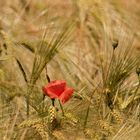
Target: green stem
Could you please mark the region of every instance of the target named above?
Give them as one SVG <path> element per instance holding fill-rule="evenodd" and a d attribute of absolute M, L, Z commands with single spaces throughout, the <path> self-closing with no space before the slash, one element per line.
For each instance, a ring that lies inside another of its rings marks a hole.
<path fill-rule="evenodd" d="M 137 87 L 134 93 L 134 95 L 132 99 L 132 103 L 133 102 L 137 93 L 140 86 L 140 78 L 138 77 L 139 78 L 139 82 Z"/>
<path fill-rule="evenodd" d="M 83 128 L 84 126 L 84 130 L 86 127 L 89 115 L 90 108 L 91 102 L 91 100 L 94 94 L 98 87 L 98 85 L 94 90 L 90 96 L 90 101 L 88 105 L 88 107 L 86 113 L 84 124 Z"/>
<path fill-rule="evenodd" d="M 109 65 L 107 70 L 107 74 L 105 80 L 105 87 L 108 81 L 108 78 L 111 67 L 112 64 L 114 59 L 114 48 L 113 51 Z"/>
<path fill-rule="evenodd" d="M 29 97 L 28 95 L 26 101 L 27 107 L 27 111 L 26 109 L 27 117 L 28 119 L 29 116 L 29 109 L 30 111 L 29 102 Z"/>
<path fill-rule="evenodd" d="M 52 106 L 56 107 L 55 106 L 55 99 L 51 99 L 52 101 Z"/>
<path fill-rule="evenodd" d="M 90 103 L 89 106 L 88 106 L 85 118 L 84 125 L 84 130 L 86 127 L 89 114 L 90 107 Z"/>
<path fill-rule="evenodd" d="M 29 90 L 30 92 L 30 87 L 28 87 L 28 89 L 26 99 L 27 111 L 26 109 L 27 119 L 29 117 L 30 105 L 29 106 L 30 100 L 30 94 Z"/>
<path fill-rule="evenodd" d="M 32 85 L 28 85 L 27 94 L 26 99 L 27 111 L 26 109 L 27 117 L 28 118 L 29 117 L 30 107 L 30 96 L 32 92 L 33 86 Z"/>
<path fill-rule="evenodd" d="M 62 112 L 62 116 L 64 116 L 64 110 L 62 105 L 59 99 L 59 104 Z"/>
<path fill-rule="evenodd" d="M 43 104 L 42 108 L 42 112 L 43 112 L 45 105 L 45 95 L 43 93 L 43 102 L 42 106 Z"/>

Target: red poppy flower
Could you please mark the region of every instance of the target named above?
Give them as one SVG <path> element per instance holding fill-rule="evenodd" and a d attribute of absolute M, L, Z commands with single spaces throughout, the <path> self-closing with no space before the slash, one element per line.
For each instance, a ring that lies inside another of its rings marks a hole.
<path fill-rule="evenodd" d="M 55 80 L 57 81 L 53 81 L 51 82 L 47 85 L 42 88 L 43 91 L 46 96 L 47 94 L 50 98 L 54 99 L 57 98 L 63 103 L 67 102 L 70 98 L 72 95 L 74 90 L 71 88 L 67 87 L 66 82 L 67 81 L 61 80 Z"/>

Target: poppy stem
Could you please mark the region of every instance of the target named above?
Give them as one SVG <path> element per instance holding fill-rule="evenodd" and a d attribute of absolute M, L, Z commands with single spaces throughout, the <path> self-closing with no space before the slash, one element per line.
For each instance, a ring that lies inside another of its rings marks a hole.
<path fill-rule="evenodd" d="M 46 67 L 46 78 L 49 84 L 51 80 L 50 79 L 49 75 L 47 73 L 47 64 Z"/>
<path fill-rule="evenodd" d="M 59 99 L 59 104 L 62 112 L 62 116 L 64 116 L 64 110 L 62 105 Z"/>
<path fill-rule="evenodd" d="M 47 74 L 46 77 L 49 84 L 50 82 L 50 78 Z"/>
<path fill-rule="evenodd" d="M 45 95 L 43 93 L 43 102 L 45 99 Z"/>
<path fill-rule="evenodd" d="M 55 99 L 50 99 L 52 100 L 52 104 L 55 108 Z"/>

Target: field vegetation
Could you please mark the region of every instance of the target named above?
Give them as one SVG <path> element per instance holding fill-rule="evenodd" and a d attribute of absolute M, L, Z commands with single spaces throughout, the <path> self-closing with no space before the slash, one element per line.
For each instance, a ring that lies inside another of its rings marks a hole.
<path fill-rule="evenodd" d="M 140 0 L 46 0 L 0 0 L 0 140 L 140 140 L 140 25 Z M 42 87 L 47 86 L 50 82 L 55 80 L 62 80 L 66 82 L 68 87 L 72 88 L 74 91 L 71 98 L 65 97 L 62 101 L 62 97 L 56 97 L 55 101 L 45 94 Z"/>

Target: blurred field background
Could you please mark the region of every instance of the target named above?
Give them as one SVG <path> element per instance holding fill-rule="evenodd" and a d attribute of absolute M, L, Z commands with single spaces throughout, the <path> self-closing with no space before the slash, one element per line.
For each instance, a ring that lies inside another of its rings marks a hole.
<path fill-rule="evenodd" d="M 140 48 L 140 0 L 52 0 L 0 0 L 0 140 L 140 140 Z M 58 102 L 56 100 L 56 108 L 52 108 L 50 98 L 43 99 L 42 86 L 47 84 L 46 74 L 53 80 L 61 79 L 66 80 L 69 86 L 73 87 L 75 91 L 72 97 L 67 103 L 63 105 L 65 115 L 63 116 Z"/>

